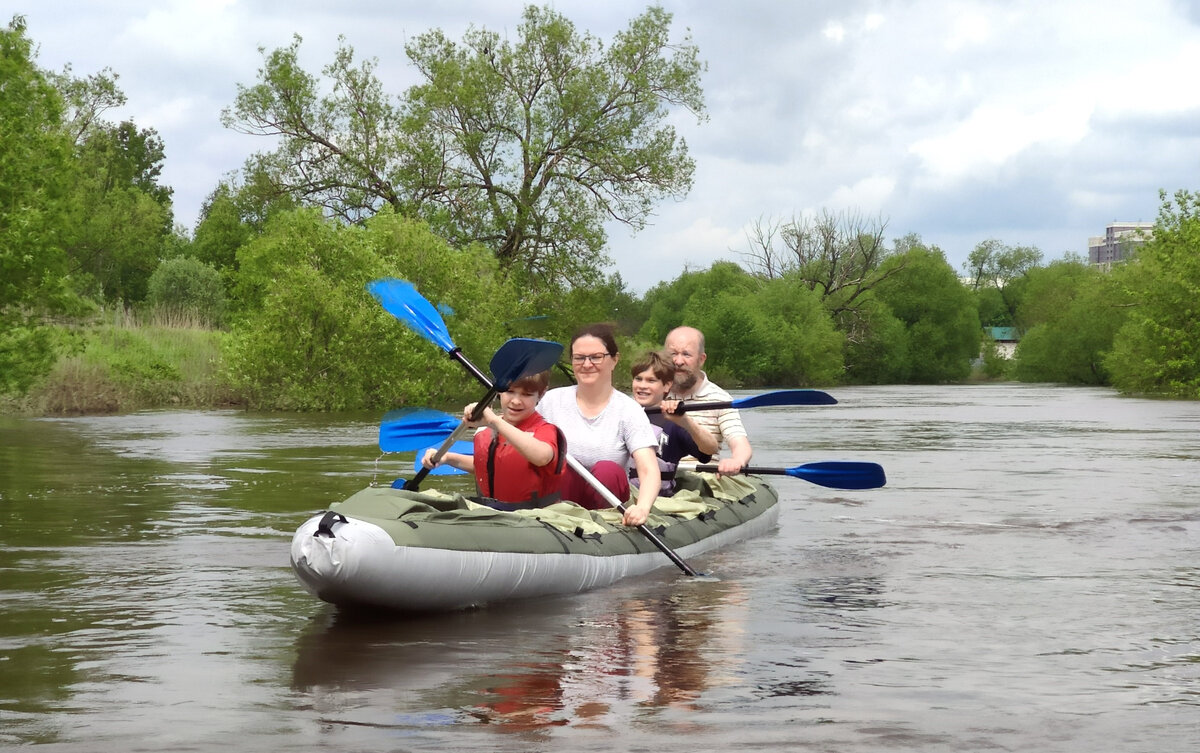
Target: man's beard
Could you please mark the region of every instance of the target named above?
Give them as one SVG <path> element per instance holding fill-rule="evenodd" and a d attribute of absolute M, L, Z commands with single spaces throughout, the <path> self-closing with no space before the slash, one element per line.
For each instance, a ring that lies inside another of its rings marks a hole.
<path fill-rule="evenodd" d="M 696 372 L 677 372 L 674 381 L 674 386 L 677 393 L 684 393 L 689 391 L 698 383 L 698 378 Z"/>

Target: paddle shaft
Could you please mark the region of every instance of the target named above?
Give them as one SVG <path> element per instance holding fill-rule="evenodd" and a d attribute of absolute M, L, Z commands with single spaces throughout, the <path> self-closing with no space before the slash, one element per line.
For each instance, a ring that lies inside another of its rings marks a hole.
<path fill-rule="evenodd" d="M 696 403 L 688 403 L 682 400 L 677 407 L 674 413 L 685 413 L 689 411 L 704 410 L 713 410 L 726 409 L 735 407 L 734 401 L 720 401 Z M 646 407 L 644 411 L 648 414 L 657 414 L 663 412 L 661 405 L 660 406 Z"/>
<path fill-rule="evenodd" d="M 679 402 L 675 412 L 680 413 L 696 410 L 744 409 L 765 407 L 833 405 L 837 402 L 832 396 L 820 390 L 798 389 L 777 391 L 724 401 L 717 401 L 689 403 L 685 400 Z M 645 408 L 646 414 L 662 412 L 661 406 Z"/>
<path fill-rule="evenodd" d="M 790 468 L 778 468 L 747 466 L 741 469 L 739 473 L 759 475 L 786 475 L 830 488 L 858 490 L 880 488 L 886 484 L 886 476 L 882 466 L 875 463 L 852 461 L 823 461 Z M 691 470 L 701 472 L 718 472 L 719 466 L 714 464 L 704 464 L 693 466 L 679 466 L 683 470 Z"/>
<path fill-rule="evenodd" d="M 763 467 L 745 466 L 737 473 L 742 474 L 765 475 L 795 475 L 793 469 L 785 468 Z M 683 466 L 682 468 L 686 470 L 693 470 L 697 472 L 718 473 L 718 465 L 714 464 L 698 464 L 690 468 Z"/>
<path fill-rule="evenodd" d="M 626 512 L 626 508 L 609 489 L 598 480 L 574 457 L 567 453 L 566 458 L 568 465 L 590 485 L 613 507 L 623 514 Z M 693 569 L 675 552 L 652 531 L 644 523 L 636 526 L 644 536 L 670 559 L 681 571 L 690 576 L 698 576 L 697 572 Z"/>
<path fill-rule="evenodd" d="M 491 380 L 463 355 L 460 347 L 455 347 L 447 353 L 451 358 L 457 361 L 485 386 L 491 390 L 493 386 Z M 494 398 L 498 392 L 491 396 Z M 487 402 L 491 402 L 490 398 Z"/>

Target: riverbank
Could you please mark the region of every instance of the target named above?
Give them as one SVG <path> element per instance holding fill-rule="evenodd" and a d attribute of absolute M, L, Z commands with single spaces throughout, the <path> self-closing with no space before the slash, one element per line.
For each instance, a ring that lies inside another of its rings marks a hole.
<path fill-rule="evenodd" d="M 64 340 L 74 343 L 57 361 L 48 374 L 25 394 L 0 396 L 0 411 L 12 415 L 41 416 L 106 415 L 161 408 L 206 409 L 245 405 L 246 401 L 224 369 L 221 351 L 227 333 L 186 322 L 158 321 L 144 325 L 124 320 L 63 329 Z"/>

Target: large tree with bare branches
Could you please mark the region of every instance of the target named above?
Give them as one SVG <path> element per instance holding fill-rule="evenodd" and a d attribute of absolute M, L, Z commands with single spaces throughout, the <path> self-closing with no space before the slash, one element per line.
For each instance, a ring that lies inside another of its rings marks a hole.
<path fill-rule="evenodd" d="M 813 216 L 794 216 L 789 220 L 761 218 L 752 224 L 747 234 L 748 250 L 742 254 L 753 271 L 769 279 L 786 276 L 799 282 L 820 295 L 830 313 L 838 318 L 859 308 L 867 292 L 886 276 L 897 274 L 904 268 L 902 264 L 890 266 L 886 273 L 880 273 L 881 265 L 891 252 L 884 243 L 885 222 L 879 218 L 866 218 L 855 212 L 834 212 L 824 210 Z"/>

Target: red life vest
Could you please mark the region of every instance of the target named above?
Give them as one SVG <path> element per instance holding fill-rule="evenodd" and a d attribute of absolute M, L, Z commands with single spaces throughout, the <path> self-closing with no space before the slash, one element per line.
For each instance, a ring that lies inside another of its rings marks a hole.
<path fill-rule="evenodd" d="M 504 438 L 489 428 L 477 432 L 474 438 L 474 468 L 480 495 L 506 503 L 541 502 L 546 505 L 557 499 L 546 499 L 556 495 L 560 476 L 565 465 L 565 440 L 556 426 L 546 421 L 539 413 L 534 412 L 516 428 L 532 435 L 537 439 L 552 446 L 555 459 L 543 466 L 535 466 Z"/>

